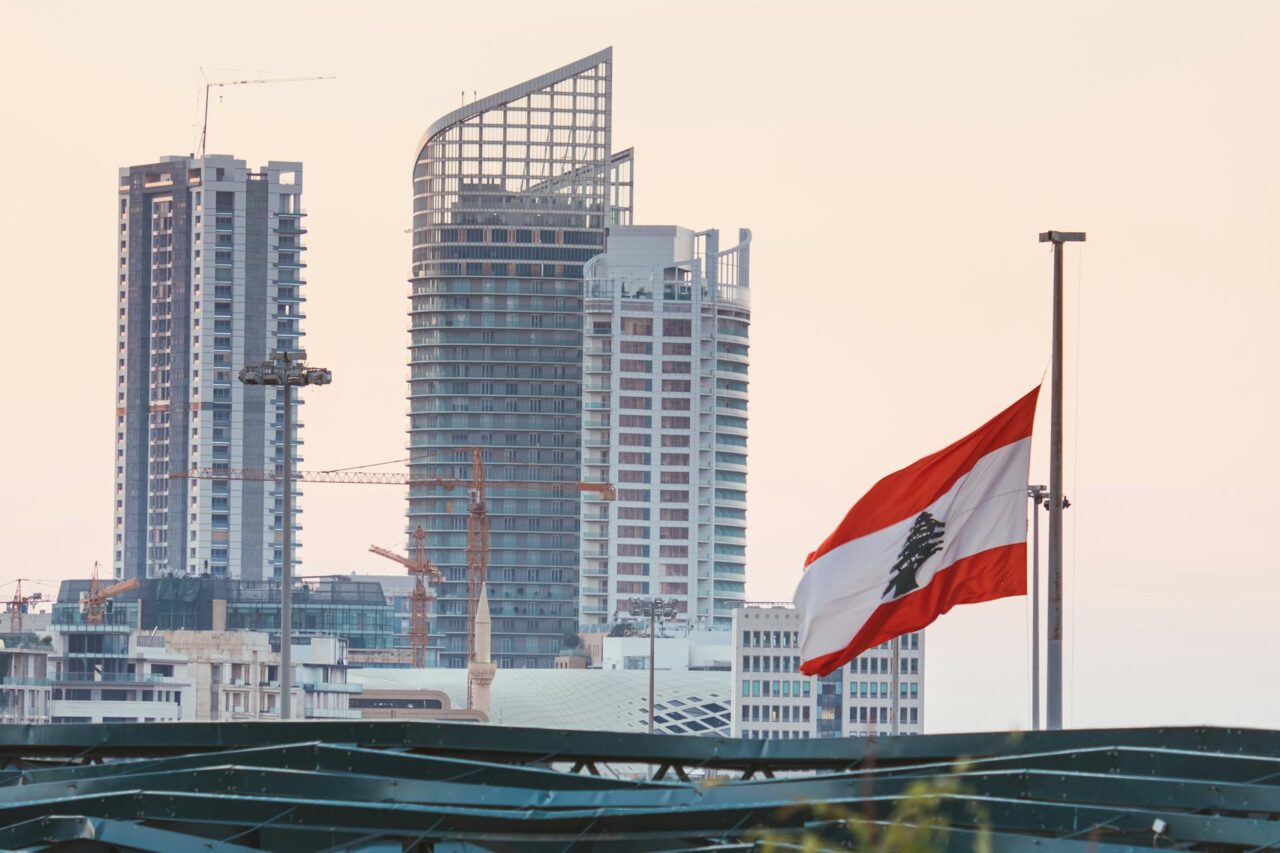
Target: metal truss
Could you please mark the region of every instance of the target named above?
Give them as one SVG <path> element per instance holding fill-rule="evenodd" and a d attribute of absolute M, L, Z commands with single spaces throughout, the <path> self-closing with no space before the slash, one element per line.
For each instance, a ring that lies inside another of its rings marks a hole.
<path fill-rule="evenodd" d="M 1280 732 L 1207 728 L 1108 730 L 795 741 L 764 741 L 523 729 L 456 723 L 400 722 L 0 726 L 0 849 L 44 850 L 96 843 L 103 849 L 152 850 L 357 850 L 376 843 L 426 850 L 443 840 L 464 840 L 485 849 L 683 850 L 688 849 L 752 849 L 759 844 L 860 847 L 903 831 L 925 832 L 931 849 L 1003 849 L 1118 850 L 1156 846 L 1195 850 L 1260 850 L 1280 844 Z M 677 780 L 592 774 L 621 766 L 669 769 Z"/>

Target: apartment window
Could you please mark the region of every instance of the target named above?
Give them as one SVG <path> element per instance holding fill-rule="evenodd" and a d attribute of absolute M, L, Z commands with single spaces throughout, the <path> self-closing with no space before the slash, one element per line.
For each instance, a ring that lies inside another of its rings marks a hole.
<path fill-rule="evenodd" d="M 621 333 L 625 335 L 644 336 L 652 336 L 653 332 L 653 322 L 652 318 L 642 318 L 624 317 L 621 321 Z"/>

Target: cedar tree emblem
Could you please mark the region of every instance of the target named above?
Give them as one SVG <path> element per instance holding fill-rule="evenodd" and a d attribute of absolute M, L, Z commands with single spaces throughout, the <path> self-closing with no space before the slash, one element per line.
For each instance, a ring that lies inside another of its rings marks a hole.
<path fill-rule="evenodd" d="M 942 549 L 945 524 L 937 519 L 930 512 L 924 511 L 916 518 L 909 532 L 905 543 L 893 567 L 893 574 L 886 587 L 882 597 L 892 592 L 892 598 L 896 599 L 917 588 L 917 573 L 928 559 Z"/>

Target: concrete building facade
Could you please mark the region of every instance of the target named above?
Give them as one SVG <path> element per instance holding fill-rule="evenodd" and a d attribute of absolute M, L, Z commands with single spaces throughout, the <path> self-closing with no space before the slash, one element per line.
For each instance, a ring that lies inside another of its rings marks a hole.
<path fill-rule="evenodd" d="M 0 723 L 50 723 L 51 684 L 48 663 L 53 651 L 50 640 L 28 633 L 0 633 Z"/>
<path fill-rule="evenodd" d="M 614 483 L 618 500 L 608 503 L 584 496 L 582 505 L 580 631 L 595 631 L 625 619 L 631 597 L 661 596 L 690 627 L 729 629 L 734 608 L 744 602 L 746 511 L 750 231 L 741 229 L 737 245 L 721 250 L 718 230 L 697 232 L 678 226 L 616 226 L 610 233 L 608 250 L 586 264 L 582 479 Z"/>
<path fill-rule="evenodd" d="M 415 481 L 436 477 L 470 479 L 472 447 L 481 447 L 486 468 L 490 540 L 487 582 L 492 616 L 494 663 L 503 668 L 551 667 L 565 637 L 577 631 L 580 505 L 575 492 L 508 488 L 503 481 L 575 482 L 580 475 L 583 266 L 605 247 L 608 228 L 631 217 L 631 154 L 612 152 L 612 52 L 605 50 L 450 112 L 431 125 L 419 144 L 413 179 L 414 196 L 409 399 L 410 474 Z M 440 666 L 463 668 L 467 659 L 466 495 L 423 483 L 409 487 L 408 530 L 421 526 L 430 533 L 428 556 L 445 574 L 434 618 L 442 637 Z"/>
<path fill-rule="evenodd" d="M 282 496 L 271 482 L 224 479 L 171 479 L 170 473 L 199 469 L 214 474 L 232 469 L 275 470 L 284 462 L 279 389 L 245 386 L 236 381 L 240 367 L 261 362 L 271 350 L 299 350 L 302 334 L 303 279 L 302 164 L 272 161 L 257 171 L 231 156 L 211 155 L 202 158 L 162 157 L 159 162 L 121 168 L 118 192 L 117 324 L 113 570 L 117 578 L 196 574 L 263 580 L 277 576 L 281 569 Z"/>
<path fill-rule="evenodd" d="M 732 732 L 734 736 L 761 739 L 921 734 L 924 722 L 924 632 L 912 632 L 871 649 L 829 675 L 817 679 L 800 673 L 800 618 L 791 604 L 749 604 L 733 612 L 733 698 Z"/>

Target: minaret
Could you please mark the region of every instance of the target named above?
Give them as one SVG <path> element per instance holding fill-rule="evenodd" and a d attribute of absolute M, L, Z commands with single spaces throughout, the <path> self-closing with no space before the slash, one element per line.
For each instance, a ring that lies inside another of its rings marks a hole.
<path fill-rule="evenodd" d="M 474 657 L 468 664 L 468 707 L 483 713 L 487 722 L 490 716 L 490 686 L 496 674 L 496 665 L 491 662 L 491 621 L 487 597 L 487 585 L 482 583 L 475 618 L 475 634 Z"/>

